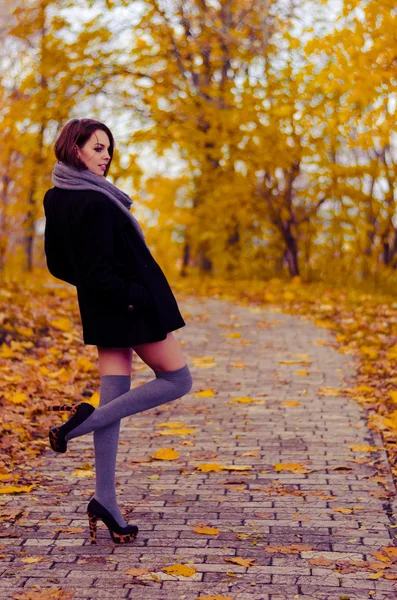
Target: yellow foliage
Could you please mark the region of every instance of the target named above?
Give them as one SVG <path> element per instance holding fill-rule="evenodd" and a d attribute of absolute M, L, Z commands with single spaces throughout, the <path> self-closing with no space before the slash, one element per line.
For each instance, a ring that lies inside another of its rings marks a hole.
<path fill-rule="evenodd" d="M 14 404 L 23 404 L 27 401 L 28 397 L 27 395 L 21 392 L 18 392 L 14 394 L 8 399 Z"/>
<path fill-rule="evenodd" d="M 65 332 L 69 332 L 73 330 L 74 326 L 70 319 L 69 319 L 65 317 L 59 317 L 61 318 L 51 320 L 49 324 L 53 327 L 60 330 Z"/>

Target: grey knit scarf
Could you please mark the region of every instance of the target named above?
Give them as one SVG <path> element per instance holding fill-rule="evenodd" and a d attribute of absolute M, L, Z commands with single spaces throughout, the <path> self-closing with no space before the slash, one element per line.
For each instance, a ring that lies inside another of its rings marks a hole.
<path fill-rule="evenodd" d="M 73 190 L 83 190 L 87 189 L 101 192 L 109 197 L 113 203 L 129 217 L 137 232 L 147 246 L 144 234 L 137 220 L 129 210 L 133 202 L 131 198 L 124 192 L 101 176 L 98 175 L 89 170 L 80 170 L 57 160 L 54 166 L 52 174 L 52 183 L 59 188 Z"/>

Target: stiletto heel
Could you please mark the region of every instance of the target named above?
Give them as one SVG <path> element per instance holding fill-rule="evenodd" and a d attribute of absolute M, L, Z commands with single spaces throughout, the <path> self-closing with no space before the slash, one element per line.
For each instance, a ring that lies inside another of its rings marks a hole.
<path fill-rule="evenodd" d="M 128 525 L 125 527 L 121 527 L 108 510 L 104 507 L 93 497 L 88 504 L 87 511 L 89 522 L 91 544 L 96 543 L 96 527 L 98 519 L 102 520 L 107 527 L 114 543 L 120 544 L 134 540 L 139 531 L 137 525 Z"/>
<path fill-rule="evenodd" d="M 76 427 L 85 421 L 92 413 L 96 409 L 93 405 L 86 402 L 81 402 L 81 403 L 74 405 L 71 410 L 71 417 L 66 422 L 59 426 L 51 427 L 49 431 L 49 441 L 52 449 L 57 452 L 64 453 L 67 449 L 67 443 L 65 439 L 66 434 L 72 431 Z"/>
<path fill-rule="evenodd" d="M 96 536 L 97 530 L 97 517 L 93 514 L 89 512 L 88 513 L 89 524 L 90 534 L 90 543 L 92 544 L 96 544 L 96 540 L 97 540 Z"/>

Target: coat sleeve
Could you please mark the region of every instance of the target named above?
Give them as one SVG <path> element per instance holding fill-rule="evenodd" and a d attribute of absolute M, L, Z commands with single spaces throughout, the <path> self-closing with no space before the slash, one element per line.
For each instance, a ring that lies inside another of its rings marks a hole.
<path fill-rule="evenodd" d="M 65 254 L 64 250 L 51 226 L 45 196 L 43 201 L 46 217 L 46 221 L 44 235 L 44 251 L 45 251 L 47 267 L 49 271 L 53 276 L 74 286 L 76 285 L 75 275 L 73 267 L 68 258 Z"/>
<path fill-rule="evenodd" d="M 114 233 L 112 208 L 111 199 L 96 196 L 95 200 L 91 199 L 83 209 L 79 231 L 79 251 L 81 262 L 82 285 L 87 289 L 94 291 L 107 302 L 117 308 L 127 312 L 129 306 L 141 307 L 152 303 L 151 295 L 143 284 L 119 276 L 114 270 Z"/>

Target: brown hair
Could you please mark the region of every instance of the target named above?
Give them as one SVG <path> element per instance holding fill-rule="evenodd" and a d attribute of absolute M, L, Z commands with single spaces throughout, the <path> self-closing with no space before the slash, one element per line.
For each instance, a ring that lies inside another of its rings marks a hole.
<path fill-rule="evenodd" d="M 75 144 L 81 149 L 95 131 L 99 129 L 104 131 L 108 135 L 110 144 L 108 152 L 111 157 L 104 174 L 106 176 L 110 167 L 114 150 L 114 138 L 109 128 L 103 123 L 93 119 L 85 118 L 80 119 L 73 119 L 64 126 L 58 138 L 55 143 L 54 148 L 56 158 L 64 163 L 74 167 L 80 170 L 84 170 L 88 168 L 79 158 L 75 149 Z"/>

